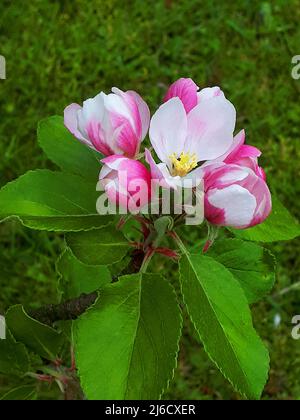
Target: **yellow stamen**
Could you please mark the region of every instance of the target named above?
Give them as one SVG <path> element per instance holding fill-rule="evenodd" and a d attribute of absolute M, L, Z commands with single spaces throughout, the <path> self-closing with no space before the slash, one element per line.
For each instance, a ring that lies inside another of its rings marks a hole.
<path fill-rule="evenodd" d="M 179 158 L 175 157 L 177 156 L 174 152 L 170 157 L 173 166 L 172 175 L 174 176 L 178 176 L 183 177 L 188 174 L 191 170 L 197 167 L 197 158 L 195 154 L 193 154 L 182 152 Z"/>

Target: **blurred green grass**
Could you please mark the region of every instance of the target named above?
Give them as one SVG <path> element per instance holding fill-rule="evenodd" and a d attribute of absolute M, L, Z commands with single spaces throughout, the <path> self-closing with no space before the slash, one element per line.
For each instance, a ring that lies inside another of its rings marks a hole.
<path fill-rule="evenodd" d="M 300 136 L 300 81 L 291 79 L 292 57 L 300 53 L 300 9 L 298 0 L 268 2 L 244 0 L 229 2 L 190 0 L 143 1 L 139 0 L 95 0 L 91 2 L 80 0 L 34 0 L 30 2 L 2 0 L 0 22 L 0 54 L 7 58 L 7 80 L 0 80 L 0 186 L 33 168 L 53 167 L 36 144 L 36 129 L 39 119 L 54 114 L 61 114 L 65 106 L 72 102 L 79 102 L 113 86 L 137 90 L 148 102 L 152 111 L 158 106 L 167 86 L 178 77 L 192 77 L 200 87 L 219 84 L 236 107 L 238 114 L 237 129 L 246 128 L 248 142 L 264 150 L 262 161 L 273 189 L 295 216 L 300 214 L 299 146 Z M 254 307 L 255 325 L 270 347 L 272 373 L 263 398 L 300 398 L 300 344 L 291 339 L 291 317 L 300 312 L 300 292 L 296 290 L 278 296 L 279 291 L 298 282 L 300 263 L 299 250 L 300 240 L 278 244 L 270 246 L 278 259 L 278 282 L 271 298 Z M 26 230 L 14 221 L 0 225 L 0 288 L 0 314 L 11 304 L 24 303 L 33 307 L 56 300 L 56 288 L 53 262 L 63 244 L 60 236 Z M 191 326 L 187 325 L 183 341 L 179 364 L 174 381 L 166 397 L 178 399 L 216 399 L 239 398 L 208 360 L 194 336 Z M 281 314 L 282 324 L 275 329 L 273 321 L 275 314 Z M 162 269 L 167 270 L 167 266 L 162 260 Z M 195 233 L 191 240 L 198 241 Z"/>

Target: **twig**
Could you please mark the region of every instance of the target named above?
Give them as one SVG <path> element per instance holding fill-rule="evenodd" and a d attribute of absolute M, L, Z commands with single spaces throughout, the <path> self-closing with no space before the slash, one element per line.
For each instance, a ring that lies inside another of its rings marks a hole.
<path fill-rule="evenodd" d="M 93 305 L 98 297 L 99 293 L 97 290 L 88 294 L 83 294 L 78 297 L 61 303 L 56 305 L 50 304 L 29 312 L 30 316 L 39 321 L 50 326 L 59 321 L 65 321 L 77 319 L 81 315 L 91 306 Z M 131 255 L 131 259 L 128 265 L 119 275 L 132 274 L 138 272 L 140 269 L 144 260 L 145 254 L 142 249 L 134 249 Z"/>

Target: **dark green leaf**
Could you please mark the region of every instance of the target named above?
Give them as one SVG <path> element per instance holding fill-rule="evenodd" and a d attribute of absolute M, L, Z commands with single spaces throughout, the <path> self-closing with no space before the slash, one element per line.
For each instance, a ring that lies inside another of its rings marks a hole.
<path fill-rule="evenodd" d="M 252 228 L 244 230 L 240 230 L 230 229 L 236 237 L 250 241 L 263 242 L 271 242 L 291 240 L 299 236 L 300 236 L 300 225 L 276 197 L 273 197 L 273 209 L 271 214 L 265 222 Z"/>
<path fill-rule="evenodd" d="M 96 207 L 96 202 L 99 195 L 96 191 L 96 183 L 85 180 L 79 176 L 46 170 L 36 170 L 27 173 L 16 180 L 8 184 L 0 190 L 0 219 L 4 219 L 11 216 L 16 216 L 21 219 L 24 225 L 35 229 L 57 231 L 76 231 L 85 230 L 105 225 L 113 219 L 109 216 L 101 216 L 97 214 Z"/>
<path fill-rule="evenodd" d="M 76 360 L 83 389 L 89 399 L 158 399 L 173 376 L 173 372 L 175 367 L 181 328 L 181 317 L 175 294 L 171 286 L 161 276 L 136 274 L 122 277 L 119 282 L 108 286 L 100 293 L 100 298 L 96 305 L 74 323 L 74 332 Z"/>
<path fill-rule="evenodd" d="M 6 315 L 6 321 L 10 330 L 17 341 L 22 343 L 42 357 L 51 360 L 55 360 L 61 348 L 63 341 L 63 336 L 54 329 L 35 320 L 29 316 L 21 305 L 15 305 L 9 309 Z"/>
<path fill-rule="evenodd" d="M 210 257 L 185 254 L 180 263 L 180 275 L 184 300 L 191 318 L 207 353 L 224 375 L 240 393 L 252 399 L 259 398 L 267 379 L 269 363 L 269 358 L 267 350 L 253 328 L 250 311 L 243 290 L 230 272 L 222 265 Z"/>
<path fill-rule="evenodd" d="M 67 243 L 76 257 L 85 264 L 92 265 L 106 265 L 113 264 L 123 258 L 130 248 L 129 243 L 121 232 L 117 230 L 111 225 L 109 225 L 100 229 L 95 229 L 87 232 L 71 233 L 66 236 Z"/>
<path fill-rule="evenodd" d="M 9 375 L 22 376 L 29 371 L 30 362 L 29 361 L 29 355 L 25 346 L 21 343 L 17 343 L 12 335 L 7 328 L 6 339 L 0 339 L 0 372 Z"/>
<path fill-rule="evenodd" d="M 103 287 L 111 282 L 111 275 L 109 269 L 105 266 L 93 266 L 84 264 L 76 258 L 74 256 L 68 248 L 62 255 L 58 261 L 57 266 L 57 270 L 60 275 L 60 288 L 64 300 L 75 298 L 79 296 L 83 293 L 87 294 Z"/>
<path fill-rule="evenodd" d="M 275 279 L 275 260 L 272 254 L 266 249 L 254 243 L 244 241 L 236 239 L 226 239 L 216 241 L 214 245 L 209 251 L 207 255 L 212 257 L 226 267 L 240 283 L 250 304 L 258 301 L 271 291 L 274 285 Z"/>
<path fill-rule="evenodd" d="M 59 116 L 53 116 L 43 120 L 39 123 L 38 130 L 38 140 L 40 145 L 48 157 L 64 171 L 79 175 L 96 183 L 98 179 L 101 166 L 100 163 L 101 155 L 81 143 L 65 128 L 63 118 Z"/>
<path fill-rule="evenodd" d="M 8 392 L 0 398 L 0 400 L 35 400 L 37 396 L 36 387 L 34 386 L 28 385 L 24 385 L 26 386 L 21 386 L 13 389 Z"/>

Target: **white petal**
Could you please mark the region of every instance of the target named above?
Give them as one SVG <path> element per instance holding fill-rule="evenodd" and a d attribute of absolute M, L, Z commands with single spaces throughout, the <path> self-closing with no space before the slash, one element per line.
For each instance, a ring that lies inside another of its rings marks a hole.
<path fill-rule="evenodd" d="M 82 115 L 82 117 L 85 123 L 86 123 L 92 120 L 95 121 L 101 122 L 103 118 L 104 110 L 103 93 L 102 95 L 102 92 L 93 98 L 87 99 L 87 100 L 83 102 Z"/>
<path fill-rule="evenodd" d="M 113 88 L 114 93 L 109 94 L 104 96 L 104 101 L 105 107 L 108 111 L 118 115 L 120 115 L 124 117 L 129 121 L 133 128 L 134 124 L 133 117 L 130 110 L 125 101 L 120 94 L 121 91 L 117 88 Z"/>
<path fill-rule="evenodd" d="M 240 167 L 241 168 L 236 168 L 231 171 L 229 171 L 222 176 L 218 179 L 218 183 L 225 184 L 229 184 L 234 182 L 238 182 L 243 180 L 247 178 L 249 174 L 249 172 L 246 168 Z"/>
<path fill-rule="evenodd" d="M 151 120 L 149 134 L 152 145 L 154 148 L 156 153 L 160 160 L 168 164 L 170 161 L 169 157 L 174 153 L 179 157 L 180 153 L 184 150 L 184 146 L 187 130 L 187 119 L 184 107 L 180 99 L 176 97 L 171 99 L 162 105 L 160 107 L 153 116 Z"/>
<path fill-rule="evenodd" d="M 253 218 L 257 203 L 256 202 L 256 198 L 246 189 L 238 185 L 231 185 L 231 186 L 218 190 L 219 189 L 211 190 L 208 196 L 208 200 L 211 205 L 220 209 L 224 209 L 225 213 L 225 225 L 234 227 L 241 228 L 250 224 Z"/>
<path fill-rule="evenodd" d="M 127 158 L 122 156 L 112 155 L 113 156 L 109 156 L 101 160 L 101 163 L 105 164 L 108 167 L 113 170 L 119 170 L 120 165 L 125 161 L 129 159 Z"/>
<path fill-rule="evenodd" d="M 245 130 L 241 130 L 233 139 L 232 145 L 231 146 L 226 152 L 226 153 L 219 157 L 214 161 L 218 162 L 222 162 L 234 151 L 240 148 L 245 142 Z"/>
<path fill-rule="evenodd" d="M 108 175 L 114 170 L 109 167 L 110 166 L 104 165 L 101 169 L 99 176 L 99 179 L 102 180 L 108 176 Z"/>
<path fill-rule="evenodd" d="M 81 112 L 82 108 L 80 105 L 76 104 L 72 104 L 68 106 L 67 106 L 64 111 L 64 124 L 66 127 L 74 136 L 83 141 L 87 141 L 86 140 L 78 129 L 78 113 Z"/>
<path fill-rule="evenodd" d="M 233 140 L 233 135 L 236 119 L 236 112 L 234 106 L 222 96 L 217 96 L 201 102 L 188 114 L 188 130 L 187 139 L 185 147 L 185 152 L 195 153 L 199 161 L 216 159 L 222 155 L 231 147 Z"/>
<path fill-rule="evenodd" d="M 198 98 L 198 102 L 213 98 L 214 97 L 219 96 L 223 96 L 221 97 L 225 98 L 225 96 L 222 90 L 218 87 L 211 87 L 213 88 L 208 87 L 203 89 L 197 94 Z"/>

